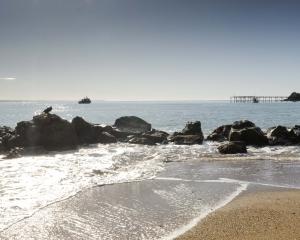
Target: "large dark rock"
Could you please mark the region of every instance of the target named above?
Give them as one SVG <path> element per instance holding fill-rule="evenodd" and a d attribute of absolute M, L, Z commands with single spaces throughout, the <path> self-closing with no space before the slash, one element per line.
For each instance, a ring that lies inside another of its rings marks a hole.
<path fill-rule="evenodd" d="M 292 144 L 294 139 L 292 134 L 286 127 L 282 126 L 275 126 L 277 127 L 269 128 L 267 131 L 267 136 L 270 145 L 287 145 Z"/>
<path fill-rule="evenodd" d="M 268 144 L 268 140 L 261 129 L 257 127 L 245 127 L 247 128 L 237 129 L 232 128 L 229 137 L 229 141 L 240 141 L 245 142 L 246 145 L 263 146 L 264 146 Z"/>
<path fill-rule="evenodd" d="M 204 139 L 203 133 L 202 132 L 200 120 L 195 122 L 188 122 L 185 127 L 181 132 L 176 132 L 167 139 L 171 142 L 173 142 L 176 144 L 183 145 L 202 144 Z"/>
<path fill-rule="evenodd" d="M 203 136 L 202 129 L 201 130 L 201 125 L 200 121 L 197 121 L 193 122 L 188 122 L 185 127 L 182 131 L 181 133 L 184 135 L 196 135 Z"/>
<path fill-rule="evenodd" d="M 82 118 L 80 117 L 75 117 L 72 121 L 71 125 L 72 124 L 75 130 L 78 137 L 80 143 L 83 144 L 107 143 L 113 143 L 117 142 L 117 138 L 110 133 L 113 131 L 113 128 L 109 126 L 102 127 L 102 126 L 89 123 Z"/>
<path fill-rule="evenodd" d="M 294 92 L 288 97 L 288 98 L 283 101 L 294 101 L 292 102 L 300 101 L 300 93 Z"/>
<path fill-rule="evenodd" d="M 224 144 L 223 144 L 218 147 L 218 151 L 222 154 L 232 154 L 243 153 L 247 153 L 247 151 L 246 144 L 243 142 L 229 142 Z"/>
<path fill-rule="evenodd" d="M 41 146 L 48 150 L 59 150 L 72 149 L 76 147 L 78 143 L 77 135 L 75 130 L 71 123 L 65 120 L 54 114 L 47 114 L 43 113 L 33 117 L 32 121 L 23 121 L 18 123 L 15 130 L 14 147 L 24 147 Z"/>
<path fill-rule="evenodd" d="M 126 116 L 118 118 L 113 125 L 118 129 L 123 132 L 134 133 L 142 133 L 147 132 L 151 130 L 151 124 L 138 117 L 134 116 Z"/>
<path fill-rule="evenodd" d="M 75 130 L 79 140 L 80 144 L 90 144 L 97 143 L 98 141 L 98 137 L 102 134 L 103 130 L 104 129 L 100 126 L 96 125 L 86 122 L 83 118 L 79 117 L 74 117 L 71 123 Z"/>
<path fill-rule="evenodd" d="M 229 135 L 232 125 L 222 125 L 216 129 L 211 133 L 207 136 L 207 140 L 212 141 L 220 141 L 218 142 L 227 141 L 229 139 Z"/>
<path fill-rule="evenodd" d="M 300 143 L 300 125 L 295 125 L 290 131 L 291 138 L 293 139 L 293 143 Z"/>
<path fill-rule="evenodd" d="M 199 135 L 176 135 L 170 139 L 170 141 L 175 143 L 176 144 L 181 145 L 185 145 L 202 144 L 203 142 L 203 136 Z"/>
<path fill-rule="evenodd" d="M 248 120 L 239 120 L 241 121 L 236 121 L 232 124 L 231 128 L 234 129 L 238 130 L 241 129 L 253 127 L 255 127 L 255 124 L 252 122 Z"/>

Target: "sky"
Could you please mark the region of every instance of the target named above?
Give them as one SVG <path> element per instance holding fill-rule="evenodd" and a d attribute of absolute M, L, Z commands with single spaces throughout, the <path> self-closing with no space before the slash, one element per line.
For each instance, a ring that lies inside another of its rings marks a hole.
<path fill-rule="evenodd" d="M 0 0 L 0 100 L 77 100 L 88 95 L 91 99 L 114 100 L 177 100 L 228 99 L 233 95 L 288 95 L 293 91 L 300 91 L 300 2 L 291 0 L 247 0 L 60 0 Z"/>

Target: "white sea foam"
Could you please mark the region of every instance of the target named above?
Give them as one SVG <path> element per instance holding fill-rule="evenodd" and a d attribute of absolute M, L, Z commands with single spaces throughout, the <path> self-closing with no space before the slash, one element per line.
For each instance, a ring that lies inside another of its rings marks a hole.
<path fill-rule="evenodd" d="M 119 144 L 112 144 L 110 145 L 100 145 L 88 148 L 83 148 L 77 151 L 60 153 L 42 156 L 24 157 L 18 159 L 4 160 L 0 161 L 1 179 L 1 185 L 0 194 L 1 198 L 0 215 L 1 221 L 0 226 L 0 230 L 25 217 L 30 215 L 35 211 L 51 203 L 71 196 L 84 189 L 97 185 L 118 183 L 138 180 L 153 177 L 157 171 L 162 169 L 162 161 L 160 161 L 156 152 L 151 148 L 133 145 Z"/>
<path fill-rule="evenodd" d="M 0 225 L 0 230 L 21 219 L 31 214 L 35 211 L 51 203 L 71 196 L 84 189 L 97 185 L 110 184 L 153 178 L 159 170 L 160 172 L 168 162 L 184 162 L 208 160 L 231 160 L 229 161 L 259 160 L 263 159 L 281 161 L 300 159 L 300 151 L 299 147 L 273 147 L 257 148 L 249 147 L 249 154 L 226 155 L 222 155 L 217 152 L 218 143 L 206 142 L 202 145 L 184 146 L 174 145 L 146 146 L 123 144 L 123 143 L 104 145 L 97 145 L 80 149 L 76 151 L 57 153 L 42 156 L 24 157 L 18 159 L 4 160 L 0 160 L 0 177 L 1 183 L 0 196 L 1 200 L 0 213 L 1 222 Z M 210 181 L 222 181 L 220 180 L 207 180 Z"/>

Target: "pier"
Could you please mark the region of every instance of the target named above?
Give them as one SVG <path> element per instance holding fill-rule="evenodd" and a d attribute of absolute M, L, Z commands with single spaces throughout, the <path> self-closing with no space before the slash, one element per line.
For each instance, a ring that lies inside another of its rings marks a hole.
<path fill-rule="evenodd" d="M 287 96 L 231 96 L 230 98 L 230 102 L 235 103 L 257 103 L 261 102 L 265 103 L 274 102 L 280 102 L 287 98 Z"/>

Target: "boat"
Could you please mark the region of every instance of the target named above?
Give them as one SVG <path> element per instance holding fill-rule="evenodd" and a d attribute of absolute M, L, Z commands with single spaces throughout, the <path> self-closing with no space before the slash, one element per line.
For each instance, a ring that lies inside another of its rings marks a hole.
<path fill-rule="evenodd" d="M 259 103 L 259 100 L 255 97 L 253 97 L 253 103 Z"/>
<path fill-rule="evenodd" d="M 90 104 L 91 102 L 91 100 L 87 97 L 86 97 L 82 99 L 77 103 L 82 104 Z"/>

